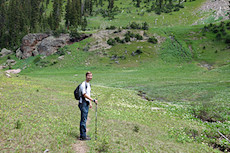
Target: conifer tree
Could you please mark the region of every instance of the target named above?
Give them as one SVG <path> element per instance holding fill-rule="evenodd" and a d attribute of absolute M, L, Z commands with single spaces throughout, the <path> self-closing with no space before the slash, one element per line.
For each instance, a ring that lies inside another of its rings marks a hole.
<path fill-rule="evenodd" d="M 39 27 L 38 23 L 39 25 L 39 12 L 40 0 L 31 0 L 31 18 L 30 23 L 32 30 L 33 28 L 35 33 L 38 29 L 37 28 Z"/>
<path fill-rule="evenodd" d="M 108 0 L 109 2 L 108 8 L 111 12 L 114 6 L 114 0 Z"/>
<path fill-rule="evenodd" d="M 140 4 L 141 0 L 137 0 L 137 2 L 136 6 L 139 7 L 140 7 Z"/>
<path fill-rule="evenodd" d="M 68 29 L 70 25 L 71 15 L 71 2 L 72 1 L 68 0 L 66 6 L 65 11 L 66 9 L 65 20 L 65 24 Z"/>
<path fill-rule="evenodd" d="M 62 0 L 55 0 L 53 4 L 53 10 L 51 18 L 53 19 L 51 19 L 52 23 L 52 28 L 53 30 L 57 30 L 59 27 L 59 23 L 61 22 L 62 12 L 62 4 L 63 6 Z"/>
<path fill-rule="evenodd" d="M 5 39 L 6 25 L 6 21 L 7 23 L 6 18 L 7 17 L 5 4 L 4 0 L 0 0 L 0 48 L 4 48 L 2 47 L 5 46 L 5 41 L 7 41 L 3 39 Z"/>

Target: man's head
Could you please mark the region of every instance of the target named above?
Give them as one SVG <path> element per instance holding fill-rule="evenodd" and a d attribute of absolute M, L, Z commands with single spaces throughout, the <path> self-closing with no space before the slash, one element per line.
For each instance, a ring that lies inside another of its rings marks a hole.
<path fill-rule="evenodd" d="M 92 77 L 92 72 L 88 71 L 86 74 L 86 80 L 87 82 L 91 81 L 93 76 Z"/>

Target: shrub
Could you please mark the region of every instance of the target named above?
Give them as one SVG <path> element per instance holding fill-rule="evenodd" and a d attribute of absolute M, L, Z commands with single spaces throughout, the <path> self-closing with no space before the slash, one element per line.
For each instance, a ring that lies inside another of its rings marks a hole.
<path fill-rule="evenodd" d="M 114 46 L 116 43 L 116 41 L 114 39 L 110 38 L 109 38 L 107 42 L 107 44 L 112 45 L 110 46 Z"/>
<path fill-rule="evenodd" d="M 33 62 L 34 64 L 38 63 L 41 59 L 41 57 L 39 56 L 35 58 Z"/>
<path fill-rule="evenodd" d="M 135 37 L 135 34 L 129 31 L 124 35 L 127 36 L 128 36 L 132 38 Z"/>
<path fill-rule="evenodd" d="M 106 27 L 107 30 L 115 30 L 117 28 L 114 26 L 109 26 L 111 27 Z"/>
<path fill-rule="evenodd" d="M 59 48 L 57 52 L 55 53 L 60 56 L 65 55 L 65 49 L 63 48 Z"/>
<path fill-rule="evenodd" d="M 135 125 L 133 129 L 133 131 L 138 133 L 140 129 L 139 126 Z"/>
<path fill-rule="evenodd" d="M 75 40 L 80 38 L 80 34 L 77 30 L 76 28 L 75 28 L 71 30 L 70 33 L 70 37 Z"/>
<path fill-rule="evenodd" d="M 148 30 L 149 28 L 149 24 L 148 26 L 147 22 L 144 22 L 142 25 L 142 29 L 144 30 Z"/>
<path fill-rule="evenodd" d="M 121 41 L 120 37 L 115 37 L 116 42 L 120 43 Z"/>
<path fill-rule="evenodd" d="M 126 35 L 128 36 L 125 36 L 125 40 L 124 38 L 125 42 L 129 42 L 130 40 L 130 36 Z"/>
<path fill-rule="evenodd" d="M 174 9 L 175 12 L 180 10 L 178 7 Z"/>
<path fill-rule="evenodd" d="M 137 22 L 132 22 L 130 26 L 131 29 L 141 29 L 139 24 L 135 23 Z"/>
<path fill-rule="evenodd" d="M 230 35 L 227 35 L 226 40 L 225 38 L 225 42 L 226 44 L 230 44 Z"/>
<path fill-rule="evenodd" d="M 148 40 L 148 42 L 155 44 L 159 41 L 153 36 L 154 37 L 150 37 Z"/>
<path fill-rule="evenodd" d="M 221 34 L 219 32 L 216 36 L 217 39 L 221 39 Z"/>
<path fill-rule="evenodd" d="M 136 34 L 135 37 L 137 40 L 143 40 L 143 38 L 140 34 Z"/>
<path fill-rule="evenodd" d="M 140 50 L 142 49 L 137 49 L 136 51 L 131 53 L 132 56 L 138 55 L 144 53 Z"/>

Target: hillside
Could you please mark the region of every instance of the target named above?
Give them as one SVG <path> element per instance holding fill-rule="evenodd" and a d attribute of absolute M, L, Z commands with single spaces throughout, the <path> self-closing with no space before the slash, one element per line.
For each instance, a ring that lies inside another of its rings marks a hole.
<path fill-rule="evenodd" d="M 81 5 L 84 10 L 79 24 L 71 19 L 79 19 L 78 12 L 71 18 L 66 16 L 71 5 L 77 8 L 79 1 L 47 1 L 43 0 L 40 4 L 44 6 L 43 14 L 46 30 L 42 27 L 35 29 L 28 24 L 28 29 L 32 29 L 32 33 L 49 31 L 47 34 L 55 38 L 64 33 L 73 40 L 78 40 L 80 34 L 89 34 L 87 38 L 77 42 L 69 41 L 67 46 L 58 48 L 54 54 L 46 56 L 40 54 L 23 59 L 18 59 L 15 52 L 21 44 L 21 40 L 27 33 L 22 31 L 13 47 L 9 45 L 12 39 L 0 38 L 9 43 L 0 43 L 14 52 L 0 58 L 0 89 L 0 120 L 0 148 L 0 152 L 43 152 L 48 150 L 52 152 L 75 152 L 79 150 L 90 152 L 230 152 L 230 113 L 230 106 L 229 102 L 230 92 L 230 22 L 227 14 L 229 9 L 227 0 L 214 1 L 208 0 L 178 0 L 167 1 L 161 0 L 157 1 L 153 0 L 131 1 L 111 0 L 107 1 L 101 0 L 92 1 L 88 0 L 82 1 Z M 92 90 L 92 96 L 98 99 L 97 118 L 97 135 L 95 133 L 95 104 L 89 113 L 88 133 L 93 139 L 97 136 L 98 140 L 80 143 L 78 139 L 80 114 L 76 101 L 73 96 L 73 92 L 77 85 L 84 80 L 86 71 L 93 71 Z M 50 24 L 52 17 L 47 14 L 54 13 L 55 7 L 63 9 L 57 23 Z M 21 69 L 20 74 L 11 74 L 7 77 L 5 71 L 10 69 Z M 13 4 L 13 0 L 0 2 L 8 5 Z"/>

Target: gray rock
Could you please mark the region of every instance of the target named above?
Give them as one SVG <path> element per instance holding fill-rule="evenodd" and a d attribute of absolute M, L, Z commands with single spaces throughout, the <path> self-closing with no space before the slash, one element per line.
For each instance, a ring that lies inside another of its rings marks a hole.
<path fill-rule="evenodd" d="M 15 65 L 17 63 L 15 62 L 17 61 L 13 60 L 10 59 L 6 61 L 6 65 Z"/>
<path fill-rule="evenodd" d="M 22 59 L 23 54 L 22 53 L 21 49 L 19 47 L 16 51 L 16 57 L 20 59 Z"/>
<path fill-rule="evenodd" d="M 38 46 L 38 48 L 37 48 L 40 55 L 45 55 L 47 56 L 52 54 L 58 51 L 57 50 L 57 49 L 66 45 L 69 40 L 69 35 L 65 34 L 67 35 L 61 35 L 60 37 L 56 38 L 52 36 L 48 37 L 43 40 L 42 41 Z"/>
<path fill-rule="evenodd" d="M 63 60 L 64 58 L 64 54 L 63 56 L 59 56 L 58 58 L 59 60 Z"/>
<path fill-rule="evenodd" d="M 13 53 L 11 50 L 7 50 L 6 48 L 3 48 L 0 53 L 1 55 L 0 56 L 3 57 L 7 55 L 9 55 Z"/>
<path fill-rule="evenodd" d="M 39 51 L 38 53 L 37 49 L 33 51 L 32 54 L 34 56 L 35 56 L 39 55 Z"/>
<path fill-rule="evenodd" d="M 20 49 L 22 53 L 22 55 L 18 55 L 17 57 L 24 59 L 34 55 L 34 50 L 36 55 L 36 47 L 38 43 L 49 36 L 48 34 L 41 33 L 37 33 L 35 34 L 29 34 L 23 37 L 22 41 L 22 45 L 21 45 Z M 20 54 L 20 53 L 21 52 L 17 53 Z"/>
<path fill-rule="evenodd" d="M 12 69 L 14 70 L 9 70 L 5 71 L 6 73 L 7 74 L 11 74 L 9 73 L 16 74 L 17 74 L 21 72 L 21 69 Z"/>

